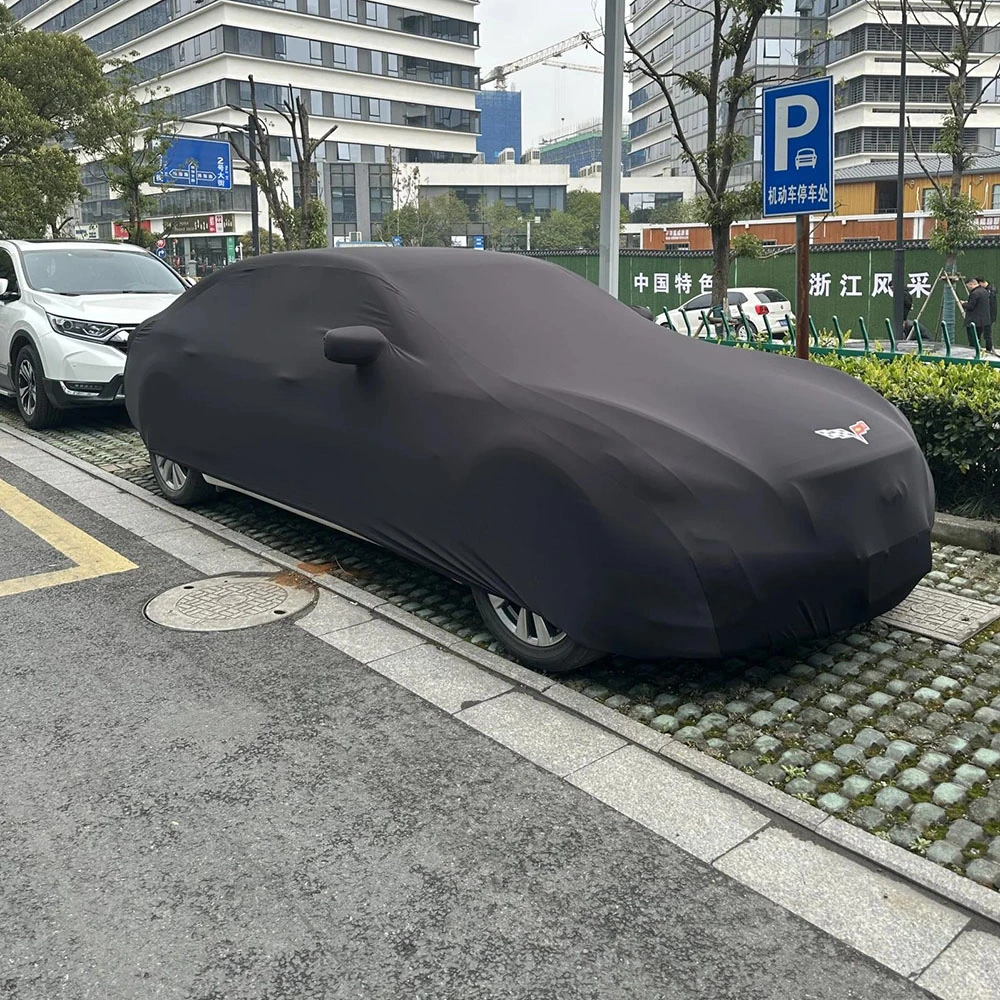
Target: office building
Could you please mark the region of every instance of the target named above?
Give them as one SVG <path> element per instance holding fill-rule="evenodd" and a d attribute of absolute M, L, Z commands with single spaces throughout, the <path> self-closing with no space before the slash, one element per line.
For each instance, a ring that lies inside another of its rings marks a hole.
<path fill-rule="evenodd" d="M 471 244 L 472 238 L 488 233 L 483 221 L 481 206 L 501 202 L 518 213 L 521 219 L 514 242 L 523 248 L 527 239 L 527 220 L 544 219 L 553 211 L 566 211 L 568 194 L 578 191 L 601 192 L 600 173 L 582 177 L 573 177 L 567 164 L 511 164 L 433 164 L 420 167 L 419 197 L 426 201 L 450 192 L 464 203 L 470 218 L 462 230 L 454 234 L 463 245 Z M 640 232 L 653 208 L 694 197 L 694 182 L 692 177 L 624 177 L 621 183 L 621 203 L 629 212 L 633 226 L 627 227 L 626 234 L 631 237 Z M 624 239 L 622 245 L 639 247 L 638 240 Z"/>
<path fill-rule="evenodd" d="M 708 72 L 712 50 L 713 22 L 709 0 L 692 0 L 705 8 L 703 12 L 692 9 L 692 5 L 677 6 L 668 0 L 631 0 L 628 11 L 630 35 L 657 71 L 678 73 L 696 71 Z M 658 85 L 637 69 L 630 77 L 629 107 L 631 148 L 627 170 L 632 175 L 649 176 L 691 173 L 690 165 L 682 158 L 667 103 Z M 750 51 L 746 70 L 761 79 L 788 79 L 797 74 L 798 35 L 805 29 L 792 0 L 783 0 L 780 12 L 762 19 Z M 704 152 L 707 144 L 708 112 L 706 101 L 678 87 L 673 93 L 685 138 L 696 153 Z M 760 176 L 760 115 L 743 114 L 737 127 L 747 137 L 747 156 L 732 172 L 733 185 L 743 185 Z"/>
<path fill-rule="evenodd" d="M 237 127 L 245 122 L 250 97 L 248 75 L 254 75 L 260 106 L 279 104 L 291 94 L 302 97 L 311 113 L 313 134 L 337 124 L 337 130 L 319 151 L 319 196 L 328 207 L 330 238 L 360 231 L 364 237 L 393 203 L 393 159 L 405 163 L 473 162 L 479 133 L 476 0 L 407 0 L 407 6 L 357 0 L 165 0 L 150 5 L 141 0 L 17 0 L 9 8 L 25 28 L 78 32 L 102 58 L 132 57 L 143 77 L 169 89 L 166 104 L 183 122 L 182 135 L 207 137 L 220 131 L 216 123 Z M 203 271 L 224 263 L 232 256 L 236 236 L 250 229 L 248 174 L 237 172 L 232 191 L 177 189 L 154 194 L 153 230 L 171 229 L 171 249 L 187 270 Z M 96 163 L 85 167 L 81 224 L 97 224 L 102 238 L 110 237 L 122 213 Z M 298 198 L 293 179 L 288 125 L 276 114 L 267 114 L 274 156 L 288 179 L 288 198 Z"/>
<path fill-rule="evenodd" d="M 482 155 L 485 163 L 496 163 L 499 156 L 506 149 L 513 149 L 515 161 L 520 160 L 522 153 L 522 94 L 517 90 L 482 90 L 478 96 L 478 105 L 481 121 L 481 133 L 477 140 L 477 149 Z"/>
<path fill-rule="evenodd" d="M 882 23 L 876 10 L 862 0 L 782 0 L 780 12 L 763 18 L 756 35 L 747 68 L 762 80 L 786 81 L 797 77 L 832 75 L 836 82 L 835 152 L 838 168 L 893 158 L 898 150 L 898 115 L 900 92 L 900 41 L 897 32 Z M 708 70 L 711 46 L 711 20 L 708 12 L 698 13 L 663 0 L 631 0 L 628 16 L 631 36 L 659 71 Z M 682 159 L 666 103 L 658 86 L 639 71 L 632 74 L 629 99 L 631 150 L 629 169 L 632 174 L 690 173 L 690 166 Z M 907 107 L 917 151 L 928 152 L 940 137 L 942 120 L 949 112 L 946 76 L 927 67 L 911 52 L 908 59 Z M 924 14 L 908 28 L 909 47 L 921 50 L 929 57 L 952 50 L 955 28 L 949 25 L 947 12 Z M 964 146 L 981 153 L 995 149 L 1000 120 L 997 89 L 994 83 L 964 136 Z M 677 101 L 684 133 L 697 153 L 705 149 L 707 114 L 706 102 L 677 90 Z M 997 73 L 998 31 L 993 31 L 975 45 L 984 55 L 970 70 L 969 95 L 977 97 Z M 745 183 L 760 176 L 760 114 L 742 116 L 740 127 L 749 140 L 749 157 L 733 171 L 734 184 Z M 1000 25 L 1000 1 L 986 0 L 985 24 Z M 881 10 L 891 24 L 901 21 L 900 7 L 886 6 Z"/>
<path fill-rule="evenodd" d="M 897 158 L 901 44 L 898 30 L 883 24 L 867 4 L 852 0 L 798 0 L 799 9 L 815 23 L 811 38 L 804 35 L 799 55 L 803 73 L 824 72 L 834 76 L 836 82 L 835 151 L 839 168 Z M 918 24 L 908 24 L 906 103 L 912 141 L 919 153 L 929 153 L 941 135 L 942 120 L 950 111 L 947 89 L 950 78 L 921 62 L 914 50 L 929 59 L 953 50 L 956 38 L 955 19 L 942 8 L 940 13 L 921 12 Z M 967 90 L 969 99 L 976 99 L 989 87 L 963 138 L 963 146 L 974 154 L 988 153 L 997 148 L 997 131 L 1000 127 L 1000 108 L 995 81 L 1000 31 L 992 30 L 974 43 Z M 1000 26 L 1000 1 L 985 0 L 982 25 Z M 890 25 L 901 23 L 900 6 L 885 5 L 882 10 Z"/>

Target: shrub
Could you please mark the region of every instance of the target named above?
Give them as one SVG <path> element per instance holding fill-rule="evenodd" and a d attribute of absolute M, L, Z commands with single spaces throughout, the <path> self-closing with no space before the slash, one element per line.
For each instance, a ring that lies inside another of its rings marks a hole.
<path fill-rule="evenodd" d="M 847 357 L 829 355 L 814 358 L 817 362 L 837 368 L 860 379 L 900 409 L 910 422 L 934 477 L 940 508 L 977 516 L 1000 513 L 1000 497 L 997 489 L 1000 484 L 1000 371 L 987 365 L 930 363 L 907 357 L 887 361 L 869 356 Z"/>

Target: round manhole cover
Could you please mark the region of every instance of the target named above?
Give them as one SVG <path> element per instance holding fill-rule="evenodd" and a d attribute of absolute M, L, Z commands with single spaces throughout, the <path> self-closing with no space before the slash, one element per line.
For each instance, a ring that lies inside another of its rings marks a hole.
<path fill-rule="evenodd" d="M 150 601 L 145 608 L 146 617 L 153 622 L 173 629 L 189 631 L 217 631 L 241 629 L 285 619 L 307 608 L 315 598 L 316 590 L 308 581 L 290 574 L 277 574 L 273 576 L 242 576 L 232 575 L 205 579 L 173 588 Z"/>

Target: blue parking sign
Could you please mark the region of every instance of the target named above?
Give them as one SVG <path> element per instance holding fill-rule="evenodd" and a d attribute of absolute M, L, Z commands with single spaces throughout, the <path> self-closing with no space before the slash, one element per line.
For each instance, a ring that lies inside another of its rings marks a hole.
<path fill-rule="evenodd" d="M 763 152 L 762 192 L 764 217 L 833 212 L 834 202 L 833 78 L 829 76 L 764 89 L 763 94 L 762 148 Z"/>

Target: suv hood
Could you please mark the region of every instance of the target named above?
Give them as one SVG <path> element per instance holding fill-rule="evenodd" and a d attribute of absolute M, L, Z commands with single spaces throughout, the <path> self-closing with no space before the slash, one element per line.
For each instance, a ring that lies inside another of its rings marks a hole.
<path fill-rule="evenodd" d="M 58 316 L 133 326 L 138 324 L 167 308 L 180 294 L 117 294 L 66 296 L 32 290 L 32 294 L 38 304 L 48 312 Z"/>

